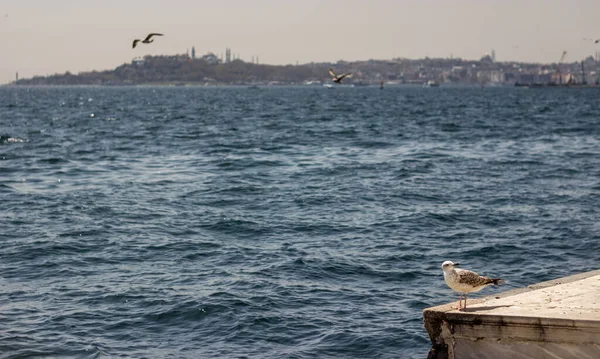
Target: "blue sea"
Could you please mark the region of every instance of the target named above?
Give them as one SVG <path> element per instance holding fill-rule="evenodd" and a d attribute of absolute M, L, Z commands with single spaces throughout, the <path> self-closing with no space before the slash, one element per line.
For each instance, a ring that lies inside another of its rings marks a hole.
<path fill-rule="evenodd" d="M 328 89 L 320 87 L 211 88 L 191 87 L 45 87 L 38 88 L 0 87 L 0 358 L 425 358 L 431 345 L 422 321 L 422 309 L 459 300 L 444 283 L 441 268 L 443 260 L 457 261 L 480 274 L 503 277 L 509 283 L 500 288 L 487 288 L 474 298 L 600 267 L 600 89 L 455 88 L 365 87 Z"/>

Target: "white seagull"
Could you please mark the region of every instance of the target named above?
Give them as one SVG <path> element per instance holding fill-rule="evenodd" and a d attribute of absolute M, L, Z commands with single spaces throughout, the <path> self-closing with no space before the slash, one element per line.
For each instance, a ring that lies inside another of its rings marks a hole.
<path fill-rule="evenodd" d="M 147 35 L 147 36 L 144 40 L 136 39 L 133 41 L 133 45 L 132 48 L 134 48 L 137 46 L 138 42 L 143 42 L 141 43 L 147 44 L 151 43 L 155 40 L 151 39 L 154 36 L 163 36 L 163 34 L 157 33 L 151 33 Z"/>
<path fill-rule="evenodd" d="M 329 69 L 329 74 L 333 77 L 332 81 L 335 83 L 339 83 L 341 84 L 343 79 L 346 77 L 352 77 L 352 73 L 347 73 L 340 75 L 336 75 L 332 68 Z"/>
<path fill-rule="evenodd" d="M 458 310 L 461 310 L 462 300 L 462 295 L 464 292 L 464 310 L 467 306 L 467 293 L 477 292 L 489 285 L 498 285 L 504 283 L 504 280 L 500 278 L 492 278 L 481 276 L 475 272 L 463 269 L 454 268 L 460 264 L 449 261 L 445 261 L 442 265 L 445 283 L 452 289 L 460 293 Z"/>

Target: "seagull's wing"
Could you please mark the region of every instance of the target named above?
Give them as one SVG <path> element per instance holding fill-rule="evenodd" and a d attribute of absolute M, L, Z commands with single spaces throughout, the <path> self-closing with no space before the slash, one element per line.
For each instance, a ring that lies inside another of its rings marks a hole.
<path fill-rule="evenodd" d="M 340 81 L 341 80 L 347 77 L 349 78 L 352 77 L 352 73 L 346 73 L 340 76 L 339 77 Z"/>
<path fill-rule="evenodd" d="M 337 76 L 334 72 L 333 69 L 330 68 L 329 71 L 329 73 L 332 77 L 337 78 Z"/>
<path fill-rule="evenodd" d="M 163 36 L 163 34 L 157 33 L 152 33 L 148 34 L 144 41 L 148 41 L 154 36 Z"/>
<path fill-rule="evenodd" d="M 468 285 L 474 287 L 478 287 L 493 283 L 494 281 L 490 278 L 482 276 L 475 272 L 468 270 L 456 270 L 459 278 L 459 283 Z"/>
<path fill-rule="evenodd" d="M 133 42 L 132 48 L 135 48 L 136 47 L 138 42 L 140 41 L 139 39 L 135 39 Z"/>

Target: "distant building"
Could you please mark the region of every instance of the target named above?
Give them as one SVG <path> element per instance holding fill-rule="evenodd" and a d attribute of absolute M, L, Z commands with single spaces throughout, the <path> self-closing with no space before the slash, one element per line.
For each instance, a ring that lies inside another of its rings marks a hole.
<path fill-rule="evenodd" d="M 144 65 L 145 61 L 144 59 L 139 58 L 135 58 L 132 60 L 132 64 L 137 65 L 135 66 L 140 66 Z"/>
<path fill-rule="evenodd" d="M 491 81 L 491 72 L 486 70 L 481 70 L 476 72 L 476 77 L 479 83 L 486 83 Z"/>
<path fill-rule="evenodd" d="M 493 83 L 500 83 L 504 82 L 504 73 L 501 71 L 497 70 L 493 70 L 490 74 L 490 81 Z"/>
<path fill-rule="evenodd" d="M 212 65 L 215 65 L 220 63 L 221 62 L 220 60 L 215 54 L 211 53 L 207 53 L 206 55 L 202 56 L 202 58 L 201 59 Z"/>
<path fill-rule="evenodd" d="M 510 72 L 508 73 L 504 73 L 504 81 L 505 83 L 509 83 L 511 84 L 516 82 L 517 77 L 515 74 L 515 73 Z"/>
<path fill-rule="evenodd" d="M 231 49 L 227 47 L 226 50 L 225 64 L 226 63 L 230 63 L 232 59 L 231 58 Z"/>
<path fill-rule="evenodd" d="M 520 74 L 518 82 L 522 84 L 532 84 L 536 82 L 536 76 L 533 74 Z"/>
<path fill-rule="evenodd" d="M 196 58 L 196 51 L 194 46 L 193 45 L 192 50 L 191 54 L 193 60 L 194 59 Z"/>
<path fill-rule="evenodd" d="M 494 62 L 494 61 L 493 57 L 488 54 L 483 54 L 485 55 L 481 57 L 480 61 L 479 61 L 481 65 L 486 66 L 492 65 Z"/>
<path fill-rule="evenodd" d="M 552 82 L 552 75 L 550 74 L 539 74 L 537 80 L 538 83 L 547 84 Z"/>

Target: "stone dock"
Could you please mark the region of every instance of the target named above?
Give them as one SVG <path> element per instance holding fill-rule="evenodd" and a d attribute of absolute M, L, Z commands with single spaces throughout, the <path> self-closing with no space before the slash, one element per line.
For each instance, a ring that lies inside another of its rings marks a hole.
<path fill-rule="evenodd" d="M 428 359 L 467 359 L 471 358 L 486 359 L 520 359 L 563 358 L 594 359 L 600 358 L 600 270 L 599 270 L 541 283 L 479 299 L 469 300 L 467 310 L 457 311 L 458 300 L 450 304 L 429 308 L 423 311 L 424 323 L 432 342 L 432 347 Z"/>

